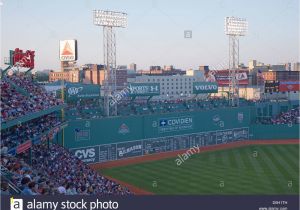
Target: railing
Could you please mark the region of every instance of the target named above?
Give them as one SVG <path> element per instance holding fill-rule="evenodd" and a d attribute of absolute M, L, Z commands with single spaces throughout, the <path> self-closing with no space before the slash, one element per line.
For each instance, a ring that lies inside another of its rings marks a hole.
<path fill-rule="evenodd" d="M 15 184 L 11 182 L 9 178 L 6 177 L 5 172 L 4 174 L 2 170 L 4 167 L 7 171 L 9 170 L 5 168 L 6 167 L 1 166 L 1 173 L 0 171 L 1 178 L 1 182 L 3 182 L 3 180 L 7 182 L 9 187 L 9 193 L 12 195 L 20 194 L 21 193 L 21 189 L 18 188 Z"/>

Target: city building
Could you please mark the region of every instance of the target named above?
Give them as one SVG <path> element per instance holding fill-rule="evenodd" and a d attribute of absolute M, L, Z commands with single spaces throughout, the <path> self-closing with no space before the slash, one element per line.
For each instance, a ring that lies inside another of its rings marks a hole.
<path fill-rule="evenodd" d="M 179 74 L 180 75 L 184 75 L 185 73 L 185 71 L 180 70 L 182 69 L 177 69 L 172 65 L 167 65 L 169 66 L 164 66 L 164 68 L 162 68 L 159 66 L 150 66 L 150 69 L 148 70 L 141 70 L 137 71 L 138 74 L 143 75 L 175 75 Z"/>
<path fill-rule="evenodd" d="M 265 81 L 292 81 L 299 80 L 299 71 L 269 71 L 267 72 L 263 72 L 263 77 Z"/>
<path fill-rule="evenodd" d="M 49 74 L 49 82 L 52 82 L 62 80 L 69 82 L 76 83 L 80 82 L 80 73 L 79 69 L 75 70 L 72 70 L 61 72 L 50 71 Z"/>
<path fill-rule="evenodd" d="M 131 63 L 130 65 L 129 63 L 129 70 L 132 70 L 136 72 L 137 70 L 137 65 L 135 63 Z"/>
<path fill-rule="evenodd" d="M 88 84 L 92 84 L 103 85 L 104 83 L 105 76 L 104 65 L 92 64 L 87 64 L 83 70 L 84 71 L 84 75 L 83 82 Z M 127 67 L 125 66 L 118 66 L 118 68 L 116 72 L 116 82 L 117 90 L 119 90 L 125 88 L 127 85 Z"/>
<path fill-rule="evenodd" d="M 293 71 L 300 71 L 300 62 L 295 62 L 297 63 L 294 63 L 293 67 Z"/>
<path fill-rule="evenodd" d="M 248 66 L 249 70 L 253 70 L 255 66 L 256 68 L 257 64 L 257 60 L 250 60 L 248 64 Z"/>
<path fill-rule="evenodd" d="M 209 71 L 209 66 L 205 65 L 206 66 L 199 66 L 199 70 L 205 72 Z"/>
<path fill-rule="evenodd" d="M 156 70 L 157 71 L 162 70 L 161 66 L 150 66 L 150 70 L 152 71 Z"/>
<path fill-rule="evenodd" d="M 174 66 L 172 65 L 165 65 L 164 67 L 164 71 L 170 71 L 174 70 Z"/>
<path fill-rule="evenodd" d="M 170 100 L 187 98 L 191 98 L 195 96 L 193 93 L 193 82 L 197 82 L 204 81 L 204 77 L 202 73 L 196 69 L 196 73 L 192 75 L 153 75 L 152 76 L 148 75 L 143 75 L 137 76 L 133 78 L 128 79 L 128 82 L 133 83 L 159 83 L 160 85 L 160 96 L 156 96 L 152 99 L 155 100 Z"/>
<path fill-rule="evenodd" d="M 125 65 L 118 65 L 117 68 L 119 70 L 127 70 L 127 66 Z"/>
<path fill-rule="evenodd" d="M 116 82 L 117 90 L 121 90 L 125 88 L 126 86 L 127 88 L 127 82 L 128 76 L 127 69 L 118 69 L 116 72 Z"/>
<path fill-rule="evenodd" d="M 272 65 L 270 66 L 270 70 L 277 71 L 286 71 L 286 64 L 275 64 L 277 65 Z"/>

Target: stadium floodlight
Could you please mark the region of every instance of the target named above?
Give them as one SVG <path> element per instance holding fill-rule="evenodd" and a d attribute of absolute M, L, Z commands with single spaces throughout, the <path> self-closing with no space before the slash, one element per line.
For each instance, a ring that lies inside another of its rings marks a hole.
<path fill-rule="evenodd" d="M 226 35 L 239 36 L 245 36 L 248 30 L 248 23 L 245 18 L 230 17 L 226 17 L 225 20 L 225 33 Z"/>
<path fill-rule="evenodd" d="M 127 25 L 127 14 L 122 12 L 107 11 L 99 10 L 94 10 L 94 21 L 93 19 L 94 25 L 101 26 L 116 27 L 120 27 L 125 28 Z"/>
<path fill-rule="evenodd" d="M 239 106 L 239 85 L 237 79 L 238 72 L 239 66 L 239 37 L 241 36 L 245 36 L 248 31 L 248 23 L 245 18 L 231 17 L 226 17 L 225 20 L 225 34 L 229 36 L 229 77 L 230 81 L 229 86 L 229 102 L 230 102 L 232 106 Z"/>
<path fill-rule="evenodd" d="M 127 14 L 122 12 L 109 11 L 99 10 L 93 10 L 93 21 L 94 25 L 99 26 L 103 26 L 103 46 L 105 71 L 104 72 L 104 83 L 102 87 L 104 95 L 104 111 L 106 116 L 115 115 L 117 114 L 117 103 L 110 103 L 112 97 L 116 92 L 117 88 L 116 87 L 116 40 L 114 28 L 116 27 L 125 28 L 127 25 Z"/>

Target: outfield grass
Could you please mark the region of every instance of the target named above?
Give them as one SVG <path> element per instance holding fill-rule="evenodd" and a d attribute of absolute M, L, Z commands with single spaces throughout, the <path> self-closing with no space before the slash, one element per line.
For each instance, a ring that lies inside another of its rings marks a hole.
<path fill-rule="evenodd" d="M 194 155 L 179 166 L 176 163 L 175 158 L 171 158 L 157 161 L 106 169 L 100 171 L 104 174 L 123 181 L 145 190 L 158 194 L 241 194 L 299 194 L 299 145 L 261 145 L 257 146 L 249 146 L 238 148 L 219 151 L 207 152 Z M 254 156 L 257 151 L 257 157 Z"/>

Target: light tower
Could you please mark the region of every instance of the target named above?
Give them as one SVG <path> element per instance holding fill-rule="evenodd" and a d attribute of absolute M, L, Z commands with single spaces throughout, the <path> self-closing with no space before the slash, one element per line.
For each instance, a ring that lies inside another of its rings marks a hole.
<path fill-rule="evenodd" d="M 127 14 L 122 12 L 107 11 L 99 10 L 93 10 L 93 21 L 94 25 L 99 26 L 103 26 L 103 42 L 104 58 L 104 62 L 105 68 L 103 89 L 104 93 L 104 111 L 106 116 L 111 116 L 117 114 L 117 103 L 110 103 L 111 98 L 116 90 L 116 39 L 115 34 L 114 27 L 120 27 L 125 28 L 127 25 Z"/>
<path fill-rule="evenodd" d="M 246 19 L 234 17 L 226 17 L 225 20 L 225 34 L 229 36 L 229 80 L 230 78 L 229 87 L 229 101 L 232 107 L 233 106 L 239 106 L 239 85 L 237 80 L 237 76 L 239 69 L 239 37 L 241 36 L 245 36 L 248 30 L 248 23 Z"/>

